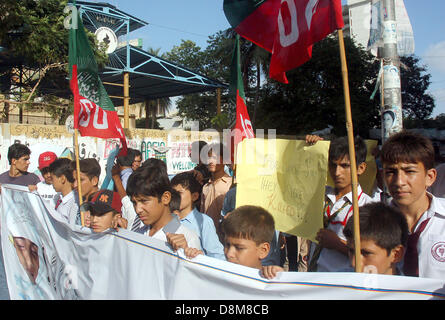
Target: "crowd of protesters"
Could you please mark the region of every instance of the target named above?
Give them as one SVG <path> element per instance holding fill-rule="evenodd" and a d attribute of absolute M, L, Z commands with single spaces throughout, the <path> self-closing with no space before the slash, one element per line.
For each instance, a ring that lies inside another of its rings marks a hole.
<path fill-rule="evenodd" d="M 59 158 L 53 152 L 44 152 L 39 155 L 38 165 L 42 178 L 28 171 L 31 151 L 27 146 L 17 143 L 10 146 L 8 152 L 9 170 L 0 175 L 0 183 L 27 186 L 31 192 L 37 192 L 58 218 L 71 225 L 81 225 L 97 232 L 124 229 L 168 242 L 174 251 L 182 249 L 190 260 L 200 254 L 261 270 L 262 277 L 272 279 L 280 272 L 353 272 L 356 264 L 354 237 L 353 196 L 348 140 L 345 136 L 330 140 L 328 160 L 328 171 L 335 185 L 325 187 L 323 215 L 323 227 L 318 232 L 314 241 L 281 232 L 275 228 L 274 217 L 266 210 L 258 206 L 236 206 L 236 167 L 226 160 L 227 149 L 220 143 L 208 144 L 202 141 L 193 142 L 190 155 L 196 166 L 193 170 L 169 176 L 165 162 L 153 157 L 142 162 L 141 152 L 129 148 L 126 155 L 117 157 L 112 171 L 112 189 L 99 189 L 99 178 L 103 169 L 94 158 L 80 160 L 79 165 L 67 158 Z M 359 184 L 357 190 L 359 211 L 361 272 L 432 278 L 443 278 L 445 274 L 445 198 L 441 166 L 436 168 L 434 148 L 429 139 L 416 133 L 404 131 L 390 137 L 376 154 L 376 161 L 381 164 L 372 194 L 366 194 Z M 365 171 L 367 150 L 364 140 L 358 136 L 354 138 L 357 173 L 360 177 Z M 324 138 L 308 134 L 305 142 L 311 145 Z"/>

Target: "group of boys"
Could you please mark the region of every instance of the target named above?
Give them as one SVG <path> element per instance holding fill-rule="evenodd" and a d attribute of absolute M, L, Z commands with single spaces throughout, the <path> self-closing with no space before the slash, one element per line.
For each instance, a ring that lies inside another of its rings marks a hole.
<path fill-rule="evenodd" d="M 42 183 L 54 186 L 53 196 L 42 197 L 54 205 L 55 210 L 70 224 L 82 224 L 98 232 L 113 229 L 125 228 L 169 243 L 175 251 L 182 248 L 189 259 L 201 254 L 258 269 L 264 278 L 272 278 L 284 270 L 279 258 L 279 247 L 273 216 L 263 208 L 256 206 L 242 206 L 235 209 L 235 185 L 235 173 L 228 172 L 224 164 L 224 145 L 218 144 L 209 147 L 205 164 L 199 163 L 195 169 L 169 178 L 165 162 L 157 159 L 148 159 L 143 163 L 137 150 L 129 149 L 126 158 L 119 157 L 112 173 L 115 191 L 99 189 L 98 185 L 101 168 L 95 159 L 80 159 L 80 182 L 73 161 L 47 153 L 41 155 L 39 166 L 45 181 L 41 183 L 37 176 L 27 172 L 30 152 L 26 146 L 14 143 L 7 154 L 11 169 L 0 176 L 0 183 L 20 184 L 43 193 Z M 379 158 L 383 166 L 383 179 L 392 200 L 384 202 L 374 200 L 358 186 L 360 245 L 361 272 L 436 278 L 442 278 L 445 270 L 445 199 L 436 197 L 428 191 L 436 179 L 434 148 L 430 140 L 418 134 L 405 131 L 392 136 L 383 144 Z M 316 235 L 317 242 L 310 243 L 309 271 L 328 272 L 353 271 L 356 262 L 353 229 L 353 207 L 351 167 L 347 137 L 332 139 L 329 150 L 328 169 L 334 183 L 333 187 L 326 186 L 322 228 Z M 355 137 L 355 151 L 358 176 L 366 171 L 366 145 L 361 137 Z M 85 204 L 79 208 L 77 189 L 79 184 Z M 315 136 L 306 136 L 306 143 L 313 144 L 322 138 Z M 266 263 L 267 258 L 277 253 L 278 258 Z M 202 156 L 200 145 L 198 153 Z"/>

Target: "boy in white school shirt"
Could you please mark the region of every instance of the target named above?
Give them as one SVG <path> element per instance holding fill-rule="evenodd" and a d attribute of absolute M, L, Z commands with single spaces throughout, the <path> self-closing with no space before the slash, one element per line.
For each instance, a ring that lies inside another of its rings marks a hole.
<path fill-rule="evenodd" d="M 175 251 L 182 247 L 186 253 L 187 248 L 194 248 L 201 251 L 200 240 L 196 233 L 188 228 L 182 225 L 176 215 L 171 213 L 169 205 L 171 200 L 171 187 L 169 177 L 164 171 L 141 167 L 134 172 L 129 178 L 126 190 L 127 195 L 131 198 L 136 212 L 143 225 L 135 231 L 169 243 Z M 185 241 L 178 241 L 185 237 Z"/>
<path fill-rule="evenodd" d="M 383 144 L 381 156 L 385 183 L 392 198 L 391 204 L 397 207 L 403 214 L 407 220 L 409 232 L 407 245 L 402 268 L 404 275 L 441 279 L 445 279 L 445 199 L 436 197 L 426 190 L 434 183 L 437 173 L 434 167 L 434 149 L 430 140 L 419 134 L 403 131 L 392 136 Z"/>
<path fill-rule="evenodd" d="M 329 150 L 328 163 L 328 169 L 334 183 L 334 188 L 327 186 L 325 193 L 325 203 L 323 215 L 324 224 L 324 228 L 320 229 L 316 237 L 318 244 L 312 243 L 309 266 L 309 271 L 328 272 L 337 272 L 350 266 L 350 262 L 348 256 L 348 248 L 346 242 L 346 238 L 343 232 L 344 227 L 353 213 L 352 198 L 352 184 L 348 140 L 346 136 L 337 138 L 331 141 Z M 367 148 L 365 143 L 361 137 L 355 136 L 355 151 L 358 177 L 366 171 L 366 160 Z M 358 205 L 361 206 L 372 201 L 370 197 L 364 193 L 359 184 L 358 187 Z M 311 143 L 310 139 L 306 138 L 307 143 Z"/>

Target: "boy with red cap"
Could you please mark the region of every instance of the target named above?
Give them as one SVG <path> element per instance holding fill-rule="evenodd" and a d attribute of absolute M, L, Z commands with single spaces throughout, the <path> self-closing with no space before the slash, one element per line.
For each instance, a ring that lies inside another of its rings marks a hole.
<path fill-rule="evenodd" d="M 54 162 L 57 158 L 57 155 L 53 152 L 48 151 L 40 154 L 38 161 L 38 168 L 42 174 L 43 180 L 37 184 L 37 191 L 43 200 L 47 201 L 52 205 L 54 197 L 57 193 L 53 187 L 52 182 L 51 175 L 49 169 L 50 164 Z"/>

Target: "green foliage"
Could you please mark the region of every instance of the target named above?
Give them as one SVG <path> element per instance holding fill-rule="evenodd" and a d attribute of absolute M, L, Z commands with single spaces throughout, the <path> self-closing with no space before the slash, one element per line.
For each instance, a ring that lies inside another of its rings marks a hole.
<path fill-rule="evenodd" d="M 401 87 L 403 112 L 405 119 L 418 120 L 426 120 L 432 113 L 435 106 L 434 99 L 427 91 L 431 81 L 430 82 L 431 75 L 427 73 L 427 68 L 423 65 L 419 65 L 420 59 L 414 55 L 400 58 L 402 64 L 401 71 Z"/>
<path fill-rule="evenodd" d="M 170 52 L 166 52 L 164 55 L 167 60 L 174 62 L 182 66 L 192 70 L 196 72 L 204 72 L 204 53 L 198 45 L 190 40 L 181 40 L 181 44 L 178 46 L 174 46 Z"/>
<path fill-rule="evenodd" d="M 345 101 L 338 40 L 335 34 L 315 44 L 313 48 L 312 58 L 301 66 L 286 73 L 290 84 L 282 84 L 270 79 L 267 73 L 271 55 L 248 41 L 241 39 L 241 67 L 243 75 L 248 111 L 255 129 L 277 129 L 277 134 L 300 135 L 323 129 L 329 125 L 333 126 L 333 133 L 337 135 L 346 135 Z M 349 38 L 344 38 L 345 44 L 353 125 L 355 133 L 365 137 L 369 136 L 369 129 L 381 126 L 379 93 L 370 101 L 378 75 L 379 61 Z M 217 33 L 209 37 L 207 49 L 202 50 L 191 41 L 182 40 L 181 45 L 174 48 L 166 57 L 170 60 L 225 83 L 230 82 L 230 67 L 234 43 L 234 31 L 229 29 Z M 427 92 L 430 82 L 430 76 L 424 66 L 420 66 L 418 57 L 401 57 L 402 64 L 407 67 L 401 69 L 402 101 L 404 115 L 407 120 L 425 120 L 430 116 L 434 107 L 434 100 Z M 216 117 L 216 96 L 215 91 L 185 96 L 178 101 L 178 114 L 190 120 L 199 120 L 201 130 L 225 124 L 222 118 Z M 222 113 L 227 115 L 229 125 L 234 115 L 234 102 L 229 100 L 228 91 L 223 91 L 221 99 L 222 105 Z M 260 82 L 261 75 L 265 75 L 265 83 Z"/>
<path fill-rule="evenodd" d="M 328 37 L 313 46 L 312 58 L 301 66 L 286 73 L 290 84 L 282 84 L 268 78 L 267 83 L 261 91 L 260 105 L 258 111 L 256 128 L 277 128 L 277 134 L 306 134 L 316 130 L 324 129 L 329 125 L 333 126 L 333 133 L 337 135 L 346 135 L 345 105 L 338 40 L 334 37 Z M 378 64 L 371 55 L 353 43 L 350 39 L 346 37 L 345 42 L 348 70 L 352 117 L 354 129 L 356 133 L 366 137 L 370 128 L 379 124 L 380 119 L 378 106 L 376 102 L 369 99 L 375 84 L 375 79 L 378 72 Z"/>
<path fill-rule="evenodd" d="M 2 14 L 0 26 L 0 43 L 10 51 L 12 55 L 23 58 L 28 65 L 44 65 L 63 61 L 67 53 L 67 45 L 68 31 L 64 28 L 63 23 L 64 17 L 63 10 L 67 3 L 67 0 L 58 1 L 56 0 L 42 0 L 38 1 L 28 0 L 17 1 L 5 0 L 0 6 L 1 12 L 6 14 Z"/>
<path fill-rule="evenodd" d="M 146 128 L 146 118 L 144 117 L 139 119 L 136 119 L 135 123 L 136 127 L 137 128 Z M 154 127 L 151 129 L 160 129 L 160 125 L 158 121 L 156 120 L 154 123 Z"/>
<path fill-rule="evenodd" d="M 39 86 L 35 92 L 35 96 L 41 96 L 45 102 L 49 103 L 62 97 L 69 99 L 71 95 L 67 79 L 68 75 L 68 32 L 63 23 L 66 15 L 63 10 L 67 4 L 68 0 L 20 0 L 1 0 L 0 5 L 0 27 L 0 45 L 7 48 L 8 54 L 15 59 L 16 65 L 11 65 L 1 70 L 4 75 L 11 74 L 12 68 L 24 65 L 27 69 L 40 68 L 56 63 L 67 64 L 61 68 L 48 69 Z M 103 67 L 108 61 L 105 44 L 99 45 L 94 33 L 86 31 L 94 52 L 99 68 Z M 62 124 L 71 110 L 61 106 L 60 109 L 51 107 L 46 108 L 52 117 L 57 118 Z M 22 92 L 26 94 L 22 95 L 22 102 L 29 96 L 25 92 L 30 92 L 38 80 L 38 77 L 23 82 Z M 29 105 L 28 109 L 40 109 L 40 106 Z M 8 91 L 10 85 L 4 84 L 2 90 Z M 67 104 L 66 100 L 63 104 Z"/>
<path fill-rule="evenodd" d="M 177 63 L 197 72 L 224 83 L 229 84 L 230 80 L 230 69 L 234 45 L 234 39 L 235 33 L 230 29 L 224 31 L 220 31 L 209 37 L 207 49 L 203 50 L 192 41 L 188 40 L 183 40 L 179 46 L 175 46 L 166 56 L 167 60 Z M 222 90 L 221 95 L 221 110 L 227 119 L 222 122 L 220 118 L 212 119 L 216 114 L 216 108 L 217 100 L 216 91 L 209 91 L 204 93 L 187 95 L 178 100 L 177 105 L 179 115 L 190 120 L 195 120 L 199 121 L 201 131 L 210 128 L 214 128 L 217 123 L 221 126 L 227 123 L 224 128 L 226 128 L 233 122 L 235 115 L 235 106 L 234 102 L 229 100 L 228 94 L 228 90 Z M 245 39 L 241 39 L 240 44 L 243 59 L 241 68 L 243 75 L 245 91 L 247 100 L 255 94 L 250 90 L 250 86 L 259 79 L 256 72 L 256 62 L 255 57 L 260 54 L 264 57 L 268 56 L 262 52 L 254 45 Z M 248 106 L 248 109 L 253 108 L 253 104 Z M 249 109 L 249 114 L 253 111 Z"/>
<path fill-rule="evenodd" d="M 219 131 L 223 131 L 223 129 L 228 128 L 230 123 L 229 122 L 229 117 L 227 113 L 221 113 L 212 118 L 211 121 L 212 126 Z"/>

